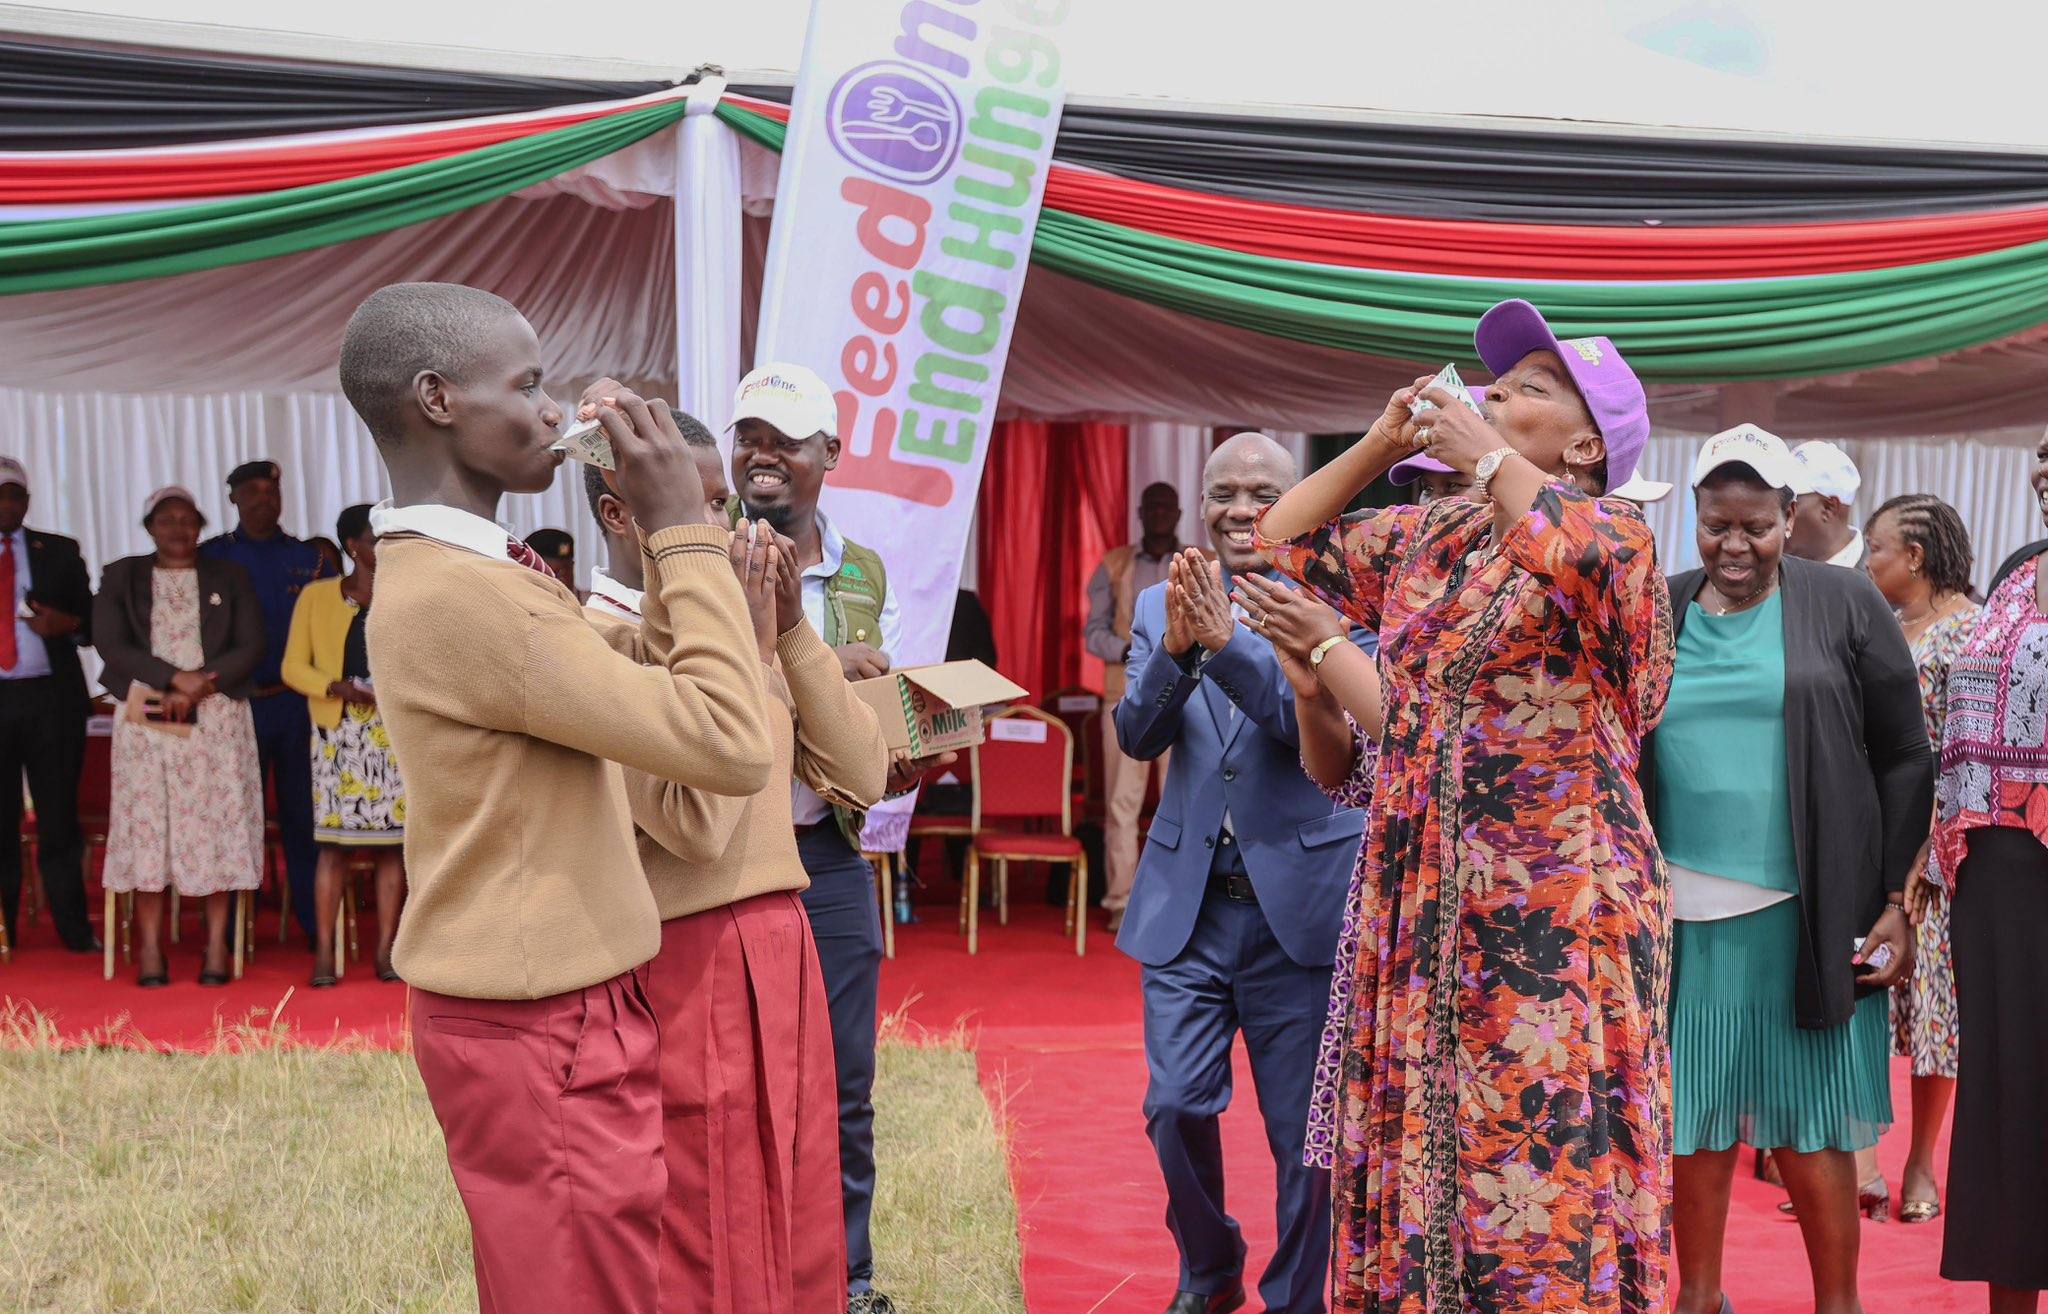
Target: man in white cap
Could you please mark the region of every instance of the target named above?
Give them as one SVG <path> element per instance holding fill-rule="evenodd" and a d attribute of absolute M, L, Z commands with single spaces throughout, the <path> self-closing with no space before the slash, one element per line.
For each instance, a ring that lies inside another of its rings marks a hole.
<path fill-rule="evenodd" d="M 795 544 L 805 613 L 811 625 L 837 653 L 849 681 L 886 674 L 900 639 L 900 613 L 879 555 L 842 535 L 818 507 L 826 474 L 839 462 L 838 405 L 825 380 L 805 366 L 780 362 L 763 365 L 743 377 L 734 397 L 730 514 L 766 521 Z M 811 885 L 802 893 L 826 984 L 837 1072 L 850 1314 L 887 1314 L 895 1307 L 874 1287 L 869 1222 L 875 1185 L 872 1097 L 882 939 L 872 867 L 860 854 L 861 813 L 826 801 L 802 782 L 792 784 L 798 851 Z M 893 766 L 887 785 L 891 795 L 908 790 L 931 762 L 919 761 Z"/>
<path fill-rule="evenodd" d="M 25 466 L 13 457 L 0 457 L 0 599 L 10 610 L 0 627 L 0 787 L 0 908 L 11 943 L 16 937 L 22 876 L 20 817 L 24 772 L 36 812 L 39 865 L 47 905 L 64 946 L 76 952 L 97 952 L 100 947 L 89 921 L 82 877 L 84 846 L 78 819 L 78 793 L 90 707 L 78 647 L 90 641 L 86 623 L 93 607 L 90 582 L 77 541 L 25 527 L 31 490 Z"/>
<path fill-rule="evenodd" d="M 1850 457 L 1832 442 L 1809 441 L 1791 450 L 1801 481 L 1795 503 L 1796 516 L 1788 537 L 1787 548 L 1793 555 L 1853 569 L 1862 569 L 1867 550 L 1853 508 L 1861 483 L 1860 472 Z"/>

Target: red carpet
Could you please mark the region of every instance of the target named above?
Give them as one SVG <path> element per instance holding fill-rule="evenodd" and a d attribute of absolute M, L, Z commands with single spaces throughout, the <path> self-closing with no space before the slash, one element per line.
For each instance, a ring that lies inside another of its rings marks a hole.
<path fill-rule="evenodd" d="M 883 1009 L 902 1013 L 912 1027 L 944 1032 L 963 1025 L 979 1052 L 984 1087 L 1011 1127 L 1024 1243 L 1024 1281 L 1031 1314 L 1157 1314 L 1171 1295 L 1176 1271 L 1173 1247 L 1163 1223 L 1164 1198 L 1140 1113 L 1144 1087 L 1137 966 L 1091 929 L 1089 954 L 1077 960 L 1051 909 L 1021 900 L 1007 928 L 985 919 L 981 955 L 968 958 L 946 905 L 922 906 L 920 925 L 898 929 L 898 958 L 884 968 Z M 390 1044 L 399 1036 L 405 988 L 353 969 L 338 989 L 313 992 L 304 987 L 309 961 L 301 949 L 277 947 L 272 926 L 244 980 L 221 990 L 197 987 L 198 951 L 191 939 L 173 956 L 174 986 L 145 993 L 134 988 L 132 967 L 105 983 L 98 958 L 73 957 L 54 948 L 46 929 L 32 928 L 12 967 L 0 967 L 0 994 L 49 1013 L 68 1038 L 115 1031 L 167 1049 L 206 1044 L 220 1027 L 279 1018 L 303 1038 L 355 1035 Z M 1747 1178 L 1739 1178 L 1729 1237 L 1728 1293 L 1741 1314 L 1793 1314 L 1810 1308 L 1810 1290 L 1797 1225 L 1776 1212 L 1781 1193 Z M 1938 1278 L 1941 1225 L 1863 1224 L 1862 1271 L 1865 1308 L 1939 1314 L 1982 1309 L 1982 1288 L 1950 1286 Z M 1272 1175 L 1247 1070 L 1239 1057 L 1236 1103 L 1223 1120 L 1230 1196 L 1248 1240 L 1253 1280 L 1270 1252 Z M 1905 1148 L 1906 1082 L 1902 1065 L 1895 1070 L 1897 1125 L 1880 1150 L 1895 1191 Z"/>

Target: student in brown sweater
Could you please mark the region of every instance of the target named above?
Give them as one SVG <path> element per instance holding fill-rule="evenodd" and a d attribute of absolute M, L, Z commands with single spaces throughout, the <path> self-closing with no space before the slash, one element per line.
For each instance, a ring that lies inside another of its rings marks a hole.
<path fill-rule="evenodd" d="M 659 1021 L 668 1187 L 662 1226 L 660 1300 L 662 1311 L 745 1310 L 752 1314 L 799 1314 L 840 1308 L 846 1299 L 835 1067 L 823 976 L 799 893 L 809 884 L 793 834 L 789 781 L 795 777 L 837 805 L 863 811 L 883 795 L 890 756 L 873 711 L 852 695 L 838 659 L 805 619 L 794 547 L 763 522 L 741 522 L 729 552 L 749 603 L 756 646 L 770 692 L 770 732 L 777 765 L 766 789 L 740 801 L 631 769 L 625 773 L 641 858 L 662 918 L 662 949 L 648 970 L 648 993 Z M 600 472 L 589 473 L 585 488 L 610 552 L 610 571 L 595 578 L 588 615 L 617 649 L 638 656 L 668 646 L 670 617 L 654 598 L 634 599 L 624 581 L 639 578 L 640 549 L 623 506 Z M 707 499 L 716 506 L 726 494 L 720 456 L 709 430 L 685 414 L 677 425 L 698 459 Z M 638 626 L 625 614 L 637 604 L 645 614 Z"/>
<path fill-rule="evenodd" d="M 646 538 L 649 583 L 671 621 L 655 666 L 615 654 L 588 624 L 575 597 L 493 519 L 502 495 L 547 488 L 561 459 L 550 450 L 563 414 L 541 387 L 541 349 L 528 322 L 497 296 L 449 284 L 400 284 L 375 292 L 350 319 L 339 364 L 343 389 L 379 444 L 395 495 L 372 516 L 380 538 L 379 596 L 367 633 L 382 711 L 408 785 L 407 857 L 413 895 L 393 956 L 408 983 L 414 1049 L 471 1223 L 482 1314 L 570 1310 L 643 1314 L 654 1309 L 664 1180 L 656 1022 L 646 994 L 645 967 L 660 945 L 659 917 L 635 848 L 620 764 L 705 789 L 749 797 L 767 786 L 774 760 L 747 607 L 726 558 L 727 531 L 706 524 L 697 470 L 664 407 L 619 389 L 595 408 L 617 456 L 619 493 Z"/>

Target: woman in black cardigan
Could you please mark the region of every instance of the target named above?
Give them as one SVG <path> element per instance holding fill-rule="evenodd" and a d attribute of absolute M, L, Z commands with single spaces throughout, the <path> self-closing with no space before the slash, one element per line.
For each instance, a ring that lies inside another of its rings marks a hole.
<path fill-rule="evenodd" d="M 1720 1287 L 1723 1238 L 1738 1141 L 1773 1150 L 1798 1211 L 1820 1314 L 1850 1314 L 1858 1308 L 1856 1151 L 1873 1144 L 1891 1118 L 1885 990 L 1911 972 L 1912 932 L 1899 904 L 1907 874 L 1928 831 L 1934 774 L 1913 660 L 1896 618 L 1863 573 L 1784 556 L 1796 470 L 1781 441 L 1750 425 L 1710 438 L 1694 469 L 1701 568 L 1670 578 L 1678 654 L 1665 717 L 1644 750 L 1645 788 L 1669 871 L 1675 926 L 1671 1018 L 1675 1233 L 1682 1314 L 1708 1314 L 1728 1308 Z"/>
<path fill-rule="evenodd" d="M 226 931 L 231 892 L 258 888 L 264 868 L 262 787 L 249 697 L 253 672 L 266 647 L 262 616 L 250 579 L 239 565 L 199 558 L 197 548 L 204 520 L 189 492 L 172 486 L 146 498 L 143 524 L 156 546 L 152 553 L 116 561 L 106 569 L 94 609 L 94 635 L 108 692 L 127 703 L 133 689 L 161 701 L 155 725 L 124 708 L 114 731 L 111 814 L 103 882 L 109 890 L 135 893 L 138 984 L 147 987 L 169 983 L 161 933 L 167 887 L 204 902 L 208 940 L 200 984 L 225 985 L 229 979 Z"/>

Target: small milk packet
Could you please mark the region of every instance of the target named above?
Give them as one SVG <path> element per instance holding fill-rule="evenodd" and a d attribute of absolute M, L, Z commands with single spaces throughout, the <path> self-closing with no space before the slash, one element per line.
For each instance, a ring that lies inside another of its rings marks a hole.
<path fill-rule="evenodd" d="M 1424 388 L 1443 388 L 1476 412 L 1480 409 L 1471 396 L 1454 364 L 1446 364 Z M 1427 410 L 1436 408 L 1434 403 L 1419 396 L 1411 406 L 1411 416 L 1418 415 Z"/>
<path fill-rule="evenodd" d="M 554 450 L 562 451 L 571 459 L 609 471 L 616 469 L 616 462 L 611 445 L 598 420 L 594 419 L 573 422 L 554 446 Z"/>

